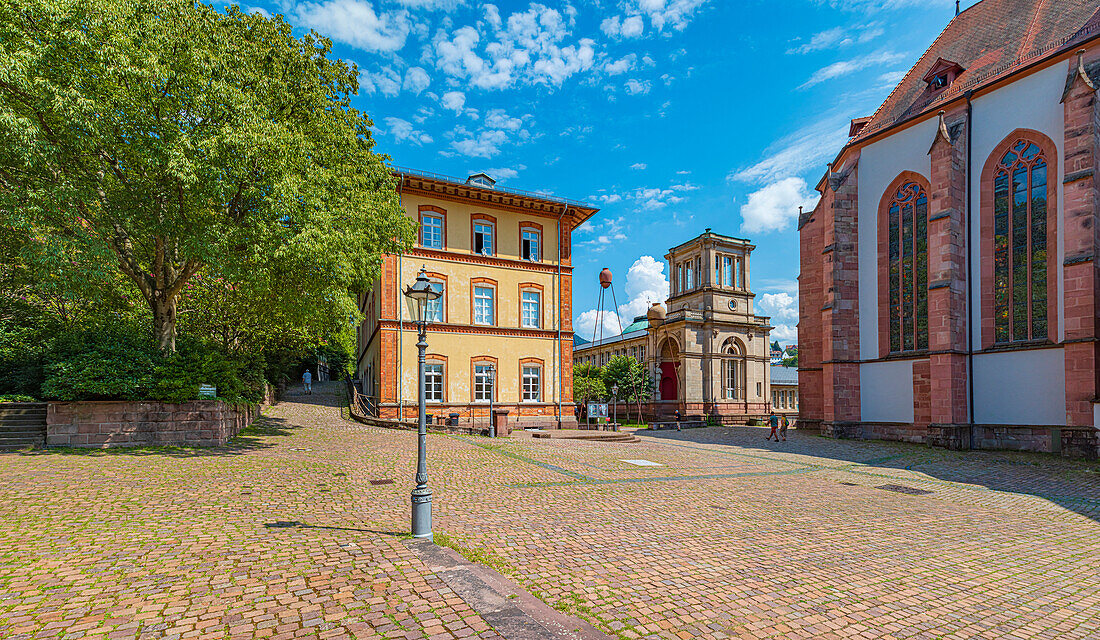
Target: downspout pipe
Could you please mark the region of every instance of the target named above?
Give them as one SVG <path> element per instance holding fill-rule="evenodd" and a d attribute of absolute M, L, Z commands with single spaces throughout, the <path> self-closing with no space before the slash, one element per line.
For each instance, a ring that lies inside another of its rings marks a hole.
<path fill-rule="evenodd" d="M 966 324 L 967 336 L 967 380 L 968 388 L 967 397 L 968 407 L 969 449 L 974 449 L 975 423 L 974 365 L 972 291 L 973 283 L 972 205 L 972 156 L 973 122 L 972 89 L 964 93 L 966 100 L 966 123 L 967 129 L 966 172 L 966 266 L 967 270 L 966 285 L 966 304 L 967 320 Z"/>
<path fill-rule="evenodd" d="M 403 420 L 403 347 L 404 328 L 403 324 L 401 279 L 403 271 L 403 251 L 397 255 L 399 262 L 397 272 L 395 313 L 399 322 L 399 333 L 396 341 L 398 353 L 397 388 L 398 421 Z M 404 173 L 399 171 L 399 182 L 398 186 L 399 204 L 403 207 L 402 197 L 403 193 Z"/>
<path fill-rule="evenodd" d="M 563 304 L 562 293 L 562 220 L 569 210 L 568 203 L 559 216 L 557 226 L 557 251 L 558 255 L 557 264 L 557 323 L 556 352 L 555 357 L 558 362 L 558 370 L 559 376 L 557 394 L 557 420 L 559 431 L 561 428 L 563 403 L 562 403 L 564 375 L 563 376 L 564 362 L 562 356 L 562 308 Z"/>

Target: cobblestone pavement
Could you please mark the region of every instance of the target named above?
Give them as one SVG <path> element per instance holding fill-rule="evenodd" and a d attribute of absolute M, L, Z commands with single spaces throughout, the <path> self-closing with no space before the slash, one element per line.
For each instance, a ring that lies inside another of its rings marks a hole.
<path fill-rule="evenodd" d="M 760 428 L 715 428 L 643 435 L 640 444 L 431 435 L 429 465 L 435 503 L 435 529 L 559 609 L 571 611 L 619 638 L 1060 638 L 1100 638 L 1100 465 L 1031 454 L 941 451 L 894 443 L 833 441 L 794 431 L 787 443 L 766 442 Z M 262 427 L 223 449 L 0 454 L 0 637 L 494 637 L 493 631 L 405 547 L 416 435 L 373 428 L 342 420 L 330 394 L 268 408 Z"/>

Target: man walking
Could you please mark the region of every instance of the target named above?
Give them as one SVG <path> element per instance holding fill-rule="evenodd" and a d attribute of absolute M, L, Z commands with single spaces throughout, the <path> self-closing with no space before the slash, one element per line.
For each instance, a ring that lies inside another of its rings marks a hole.
<path fill-rule="evenodd" d="M 312 393 L 311 387 L 312 377 L 310 372 L 307 368 L 302 377 L 304 388 L 305 393 L 311 395 Z"/>
<path fill-rule="evenodd" d="M 781 417 L 780 424 L 780 428 L 779 432 L 781 437 L 783 441 L 787 441 L 787 431 L 790 423 L 788 417 L 785 415 Z"/>
<path fill-rule="evenodd" d="M 766 439 L 767 440 L 771 440 L 773 436 L 778 443 L 779 440 L 778 429 L 779 425 L 779 421 L 778 417 L 776 413 L 772 412 L 769 417 L 769 425 L 771 429 L 770 433 Z"/>

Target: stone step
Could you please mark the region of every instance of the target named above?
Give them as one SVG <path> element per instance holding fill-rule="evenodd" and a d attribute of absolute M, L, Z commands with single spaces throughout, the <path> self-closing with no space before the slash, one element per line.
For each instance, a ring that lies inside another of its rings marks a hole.
<path fill-rule="evenodd" d="M 32 415 L 18 415 L 14 416 L 0 416 L 0 427 L 11 425 L 11 426 L 22 425 L 40 425 L 44 428 L 47 422 L 45 415 L 38 416 Z"/>
<path fill-rule="evenodd" d="M 42 448 L 45 444 L 45 437 L 10 437 L 0 436 L 0 450 L 5 450 L 20 449 L 29 447 Z"/>
<path fill-rule="evenodd" d="M 45 404 L 29 406 L 14 407 L 10 404 L 0 404 L 0 419 L 9 417 L 30 416 L 41 416 L 44 420 L 47 413 Z"/>

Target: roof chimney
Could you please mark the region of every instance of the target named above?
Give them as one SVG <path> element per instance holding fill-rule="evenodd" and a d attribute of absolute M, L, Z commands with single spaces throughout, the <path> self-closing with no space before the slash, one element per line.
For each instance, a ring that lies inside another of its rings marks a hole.
<path fill-rule="evenodd" d="M 956 11 L 955 15 L 958 16 L 960 12 L 960 0 L 956 0 Z"/>

